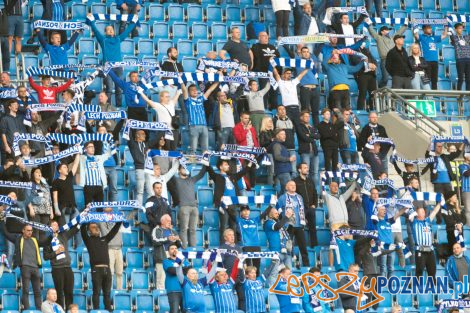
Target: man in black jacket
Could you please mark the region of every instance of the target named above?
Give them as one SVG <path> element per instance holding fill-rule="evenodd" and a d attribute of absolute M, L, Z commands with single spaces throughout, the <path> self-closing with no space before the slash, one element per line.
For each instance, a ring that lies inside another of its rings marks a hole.
<path fill-rule="evenodd" d="M 77 225 L 68 230 L 59 233 L 59 225 L 57 221 L 53 220 L 49 224 L 53 231 L 53 236 L 50 245 L 45 246 L 43 251 L 44 259 L 50 261 L 52 269 L 52 276 L 55 288 L 57 292 L 57 302 L 61 307 L 68 308 L 73 301 L 74 275 L 71 266 L 71 261 L 68 248 L 68 241 L 79 231 Z"/>
<path fill-rule="evenodd" d="M 227 160 L 219 159 L 217 166 L 221 174 L 215 173 L 211 166 L 205 165 L 210 177 L 214 182 L 214 207 L 219 209 L 219 221 L 220 241 L 223 242 L 223 233 L 226 228 L 236 229 L 236 218 L 239 214 L 237 211 L 235 206 L 229 206 L 225 209 L 221 208 L 222 196 L 239 196 L 240 190 L 239 191 L 238 181 L 246 174 L 246 166 L 240 172 L 234 173 L 229 173 L 230 166 Z M 251 162 L 247 164 L 247 168 L 252 166 Z"/>
<path fill-rule="evenodd" d="M 337 34 L 352 35 L 356 32 L 356 28 L 363 23 L 364 19 L 368 16 L 361 14 L 359 18 L 351 24 L 349 18 L 348 14 L 344 13 L 340 15 L 338 23 L 334 23 L 331 27 L 335 32 Z M 349 46 L 354 44 L 354 38 L 338 38 L 338 44 L 343 45 Z"/>
<path fill-rule="evenodd" d="M 320 137 L 318 131 L 315 127 L 310 125 L 310 115 L 309 111 L 302 111 L 300 117 L 300 122 L 299 127 L 295 130 L 297 131 L 298 145 L 298 152 L 301 158 L 301 162 L 306 164 L 309 169 L 309 177 L 314 183 L 314 189 L 319 188 L 319 158 L 318 154 L 317 141 Z"/>
<path fill-rule="evenodd" d="M 106 236 L 101 237 L 99 226 L 95 223 L 90 223 L 87 228 L 86 225 L 82 225 L 81 230 L 82 238 L 88 250 L 90 258 L 90 263 L 92 274 L 93 296 L 92 294 L 93 309 L 99 309 L 99 298 L 101 290 L 103 291 L 103 301 L 106 310 L 111 311 L 111 301 L 110 294 L 112 286 L 112 275 L 109 267 L 110 261 L 109 262 L 108 244 L 115 236 L 118 232 L 122 224 L 121 221 L 120 223 L 116 223 Z M 88 227 L 90 235 L 86 232 Z"/>
<path fill-rule="evenodd" d="M 366 47 L 364 42 L 361 47 L 358 51 L 366 56 L 367 60 L 368 66 L 363 68 L 354 74 L 358 86 L 359 92 L 357 102 L 357 110 L 365 110 L 363 109 L 372 110 L 373 108 L 373 101 L 372 92 L 377 89 L 377 83 L 376 74 L 377 62 L 371 54 L 370 50 Z M 360 57 L 353 57 L 351 64 L 355 65 L 360 63 L 365 61 L 358 58 Z M 369 98 L 366 107 L 366 98 L 368 92 Z"/>
<path fill-rule="evenodd" d="M 378 123 L 378 116 L 376 112 L 369 112 L 369 123 L 363 127 L 358 140 L 358 151 L 362 151 L 367 143 L 374 137 L 389 138 L 388 137 L 385 127 L 379 124 Z M 390 149 L 390 145 L 385 143 L 380 143 L 380 152 L 381 160 L 383 161 L 385 170 L 388 174 L 388 164 L 387 155 Z"/>
<path fill-rule="evenodd" d="M 169 206 L 168 201 L 165 197 L 162 196 L 162 182 L 155 182 L 153 185 L 154 196 L 151 196 L 146 202 L 145 206 L 148 223 L 150 230 L 153 230 L 156 226 L 160 224 L 160 220 L 163 215 L 167 214 L 171 216 L 171 210 Z"/>
<path fill-rule="evenodd" d="M 345 290 L 355 293 L 359 293 L 360 285 L 359 271 L 360 269 L 358 264 L 352 263 L 348 269 L 348 273 L 356 275 L 357 279 L 353 281 L 355 279 L 351 276 L 342 276 L 342 277 L 338 284 L 340 288 L 347 284 L 352 284 Z M 352 313 L 357 311 L 356 308 L 357 301 L 361 301 L 361 299 L 357 299 L 357 297 L 345 293 L 341 293 L 340 296 L 342 305 L 345 313 Z M 363 297 L 368 298 L 364 295 Z"/>
<path fill-rule="evenodd" d="M 404 48 L 404 40 L 405 36 L 401 35 L 395 35 L 394 38 L 395 47 L 390 50 L 387 55 L 386 62 L 386 67 L 387 71 L 392 77 L 392 88 L 401 89 L 411 89 L 411 80 L 413 77 L 413 73 L 411 65 L 406 51 Z"/>
<path fill-rule="evenodd" d="M 22 230 L 22 235 L 17 236 L 8 232 L 5 226 L 4 229 L 4 233 L 6 238 L 10 241 L 15 243 L 15 250 L 13 260 L 13 269 L 19 267 L 21 271 L 22 293 L 21 301 L 24 310 L 29 309 L 29 287 L 31 281 L 34 295 L 34 300 L 36 308 L 40 308 L 42 303 L 41 294 L 41 280 L 39 270 L 42 265 L 42 261 L 40 255 L 40 246 L 50 245 L 50 237 L 46 236 L 43 242 L 39 242 L 33 235 L 33 229 L 31 225 L 25 224 Z"/>
<path fill-rule="evenodd" d="M 318 197 L 316 189 L 313 180 L 308 176 L 309 172 L 309 165 L 305 163 L 300 163 L 297 168 L 299 175 L 293 180 L 296 184 L 296 192 L 302 197 L 304 204 L 305 211 L 308 230 L 310 237 L 310 247 L 314 247 L 318 245 L 316 232 L 315 215 L 315 210 L 318 203 Z"/>

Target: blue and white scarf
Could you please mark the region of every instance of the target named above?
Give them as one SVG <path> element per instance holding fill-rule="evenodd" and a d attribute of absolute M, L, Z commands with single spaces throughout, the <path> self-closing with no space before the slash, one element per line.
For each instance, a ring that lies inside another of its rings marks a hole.
<path fill-rule="evenodd" d="M 66 122 L 66 126 L 69 130 L 71 126 L 75 126 L 78 125 L 77 129 L 82 132 L 86 131 L 86 129 L 85 125 L 80 125 L 78 117 L 78 114 L 75 120 L 75 125 L 70 125 L 72 114 L 76 112 L 101 112 L 101 106 L 97 105 L 87 105 L 79 103 L 73 103 L 68 106 L 67 111 L 64 112 Z"/>
<path fill-rule="evenodd" d="M 138 15 L 132 15 L 126 14 L 122 15 L 112 14 L 93 14 L 88 16 L 87 17 L 86 24 L 90 25 L 93 21 L 97 20 L 102 21 L 106 21 L 127 22 L 132 22 L 136 23 L 137 26 L 141 26 L 138 19 Z"/>
<path fill-rule="evenodd" d="M 441 300 L 440 305 L 439 303 L 438 313 L 443 313 L 444 309 L 453 308 L 459 308 L 457 309 L 464 308 L 470 308 L 470 300 L 458 299 L 455 300 L 451 299 L 443 299 L 445 300 Z"/>
<path fill-rule="evenodd" d="M 31 77 L 36 75 L 43 76 L 48 76 L 64 78 L 70 79 L 74 79 L 78 76 L 75 72 L 55 71 L 53 70 L 43 69 L 36 67 L 29 67 L 26 72 L 27 75 Z"/>
<path fill-rule="evenodd" d="M 168 139 L 173 139 L 173 134 L 171 130 L 166 123 L 160 122 L 146 122 L 130 119 L 128 119 L 124 128 L 122 137 L 127 140 L 129 140 L 130 139 L 129 134 L 131 129 L 141 129 L 157 131 L 164 131 L 165 133 L 165 138 Z"/>
<path fill-rule="evenodd" d="M 395 144 L 393 140 L 394 139 L 388 138 L 378 137 L 374 137 L 364 146 L 368 149 L 373 149 L 374 144 L 377 143 L 384 144 L 388 144 L 392 147 L 394 154 L 395 152 Z"/>
<path fill-rule="evenodd" d="M 412 18 L 411 20 L 411 24 L 416 26 L 421 25 L 447 25 L 449 24 L 449 20 L 446 18 Z"/>
<path fill-rule="evenodd" d="M 331 19 L 334 13 L 356 13 L 363 14 L 369 16 L 367 9 L 363 6 L 358 6 L 356 7 L 333 7 L 327 8 L 323 22 L 326 25 L 331 25 Z"/>
<path fill-rule="evenodd" d="M 303 59 L 297 58 L 293 59 L 289 58 L 274 58 L 270 60 L 270 65 L 274 67 L 275 66 L 287 67 L 292 68 L 307 68 L 315 71 L 315 62 L 312 60 Z"/>
<path fill-rule="evenodd" d="M 39 28 L 44 29 L 66 30 L 79 30 L 84 29 L 84 24 L 81 22 L 58 21 L 41 20 L 36 20 L 33 24 L 33 28 L 35 29 Z"/>
<path fill-rule="evenodd" d="M 429 154 L 433 156 L 435 155 L 435 144 L 438 143 L 463 143 L 467 146 L 470 145 L 469 141 L 466 137 L 462 136 L 433 136 L 431 139 L 431 143 L 430 150 Z"/>
<path fill-rule="evenodd" d="M 10 181 L 6 181 L 0 180 L 0 188 L 9 188 L 28 189 L 32 189 L 32 182 L 26 182 Z"/>
<path fill-rule="evenodd" d="M 220 157 L 223 159 L 233 159 L 231 158 L 239 159 L 243 159 L 248 161 L 254 164 L 258 167 L 258 164 L 253 154 L 241 152 L 234 152 L 214 151 L 208 151 L 210 152 L 204 154 L 202 158 L 205 162 L 209 162 L 210 157 L 215 156 Z"/>
<path fill-rule="evenodd" d="M 203 58 L 199 60 L 198 70 L 203 71 L 207 68 L 206 67 L 221 69 L 239 69 L 240 67 L 240 63 L 233 61 L 214 60 L 210 59 Z"/>
<path fill-rule="evenodd" d="M 373 212 L 371 216 L 372 221 L 373 220 L 378 221 L 378 208 L 384 206 L 389 208 L 404 207 L 411 209 L 413 209 L 413 201 L 411 200 L 406 199 L 386 198 L 378 198 L 376 202 L 374 203 Z"/>
<path fill-rule="evenodd" d="M 411 160 L 407 159 L 401 157 L 396 154 L 392 154 L 390 158 L 390 161 L 393 162 L 395 161 L 407 164 L 416 164 L 421 165 L 433 163 L 435 162 L 435 157 L 421 158 L 415 160 Z"/>
<path fill-rule="evenodd" d="M 16 156 L 22 155 L 21 154 L 19 143 L 21 141 L 33 141 L 40 142 L 45 144 L 45 155 L 49 155 L 52 154 L 52 146 L 49 140 L 45 137 L 41 135 L 34 134 L 28 133 L 19 133 L 14 136 L 12 147 L 15 155 Z"/>
<path fill-rule="evenodd" d="M 375 180 L 368 176 L 366 176 L 364 180 L 363 188 L 368 191 L 369 191 L 375 186 L 387 186 L 392 189 L 395 190 L 396 190 L 394 183 L 394 181 L 390 179 L 385 179 Z"/>
<path fill-rule="evenodd" d="M 76 135 L 71 135 L 60 133 L 50 133 L 46 135 L 46 139 L 47 139 L 52 142 L 61 143 L 69 145 L 74 145 L 83 143 L 82 139 Z"/>
<path fill-rule="evenodd" d="M 0 88 L 0 99 L 12 99 L 17 98 L 17 90 L 14 88 Z"/>
<path fill-rule="evenodd" d="M 100 121 L 105 120 L 126 119 L 127 119 L 127 115 L 126 111 L 122 110 L 118 111 L 106 112 L 93 112 L 87 111 L 81 116 L 77 129 L 82 130 L 82 129 L 86 129 L 85 124 L 86 120 L 98 120 Z"/>
<path fill-rule="evenodd" d="M 322 190 L 325 190 L 325 185 L 331 180 L 335 180 L 339 181 L 339 187 L 343 187 L 346 186 L 345 181 L 345 180 L 349 179 L 350 180 L 358 180 L 359 176 L 359 174 L 354 172 L 344 171 L 333 172 L 331 171 L 326 171 L 321 173 L 321 180 Z"/>
<path fill-rule="evenodd" d="M 267 166 L 271 165 L 269 158 L 266 153 L 266 149 L 262 147 L 258 147 L 242 146 L 234 144 L 225 144 L 223 148 L 223 151 L 228 152 L 232 152 L 249 153 L 258 155 L 262 155 L 263 157 L 261 164 L 263 165 L 267 165 Z"/>
<path fill-rule="evenodd" d="M 458 14 L 451 14 L 446 17 L 453 23 L 470 23 L 470 15 Z"/>
<path fill-rule="evenodd" d="M 36 222 L 32 221 L 28 221 L 23 218 L 17 216 L 9 213 L 8 213 L 4 216 L 8 219 L 9 218 L 15 219 L 21 223 L 25 225 L 29 225 L 33 227 L 31 228 L 37 229 L 40 231 L 46 232 L 47 233 L 52 234 L 52 228 L 49 227 L 49 226 Z"/>
<path fill-rule="evenodd" d="M 413 191 L 409 193 L 412 197 L 414 201 L 428 201 L 438 203 L 441 205 L 441 211 L 442 213 L 447 215 L 446 205 L 444 196 L 440 193 L 428 192 L 415 192 Z M 409 219 L 409 220 L 413 220 L 417 215 L 417 213 L 413 208 L 408 211 Z"/>
<path fill-rule="evenodd" d="M 374 17 L 370 17 L 372 24 L 378 24 L 397 25 L 405 25 L 409 24 L 409 19 L 407 18 L 386 18 Z"/>
<path fill-rule="evenodd" d="M 109 145 L 109 149 L 111 150 L 111 154 L 116 154 L 117 152 L 116 148 L 114 144 L 114 139 L 112 134 L 108 133 L 103 134 L 97 133 L 83 133 L 81 134 L 77 134 L 76 136 L 81 139 L 84 144 L 90 141 L 96 141 L 107 142 Z"/>
<path fill-rule="evenodd" d="M 5 205 L 11 206 L 15 204 L 16 202 L 16 200 L 14 200 L 8 196 L 4 195 L 0 195 L 0 203 L 3 204 L 7 204 Z"/>
<path fill-rule="evenodd" d="M 152 82 L 150 83 L 144 80 L 141 81 L 143 89 L 147 90 L 150 89 L 158 89 L 167 86 L 171 86 L 175 85 L 175 86 L 180 84 L 178 79 L 166 79 L 168 80 L 163 80 L 155 82 Z"/>
<path fill-rule="evenodd" d="M 145 210 L 139 202 L 140 201 L 134 200 L 126 200 L 128 201 L 123 201 L 103 202 L 93 202 L 89 204 L 88 209 L 93 210 L 99 208 L 118 208 L 116 209 L 123 208 L 133 208 Z"/>
<path fill-rule="evenodd" d="M 346 236 L 350 235 L 364 237 L 376 239 L 378 239 L 378 231 L 376 230 L 364 230 L 344 229 L 340 229 L 333 232 L 333 236 L 337 237 L 340 236 Z"/>
<path fill-rule="evenodd" d="M 59 65 L 51 65 L 43 67 L 43 69 L 48 70 L 68 69 L 81 69 L 79 70 L 86 69 L 91 69 L 100 68 L 101 66 L 102 65 L 90 64 L 65 64 Z"/>
<path fill-rule="evenodd" d="M 68 105 L 63 103 L 53 103 L 49 104 L 31 104 L 27 110 L 26 111 L 24 119 L 23 124 L 30 127 L 32 126 L 32 121 L 31 112 L 41 112 L 60 111 L 64 111 L 66 110 Z"/>
<path fill-rule="evenodd" d="M 221 207 L 224 209 L 231 205 L 238 205 L 261 204 L 265 204 L 276 205 L 277 199 L 276 195 L 268 195 L 266 196 L 232 196 L 234 197 L 227 196 L 223 196 L 221 200 Z"/>
<path fill-rule="evenodd" d="M 147 151 L 147 155 L 145 165 L 145 172 L 150 173 L 148 174 L 153 174 L 153 158 L 158 156 L 159 157 L 174 158 L 179 159 L 180 163 L 180 165 L 184 167 L 186 171 L 188 171 L 187 166 L 187 161 L 184 155 L 179 151 L 173 151 L 159 150 L 154 149 Z"/>
<path fill-rule="evenodd" d="M 24 160 L 24 165 L 29 166 L 36 166 L 53 162 L 67 157 L 82 152 L 82 148 L 79 146 L 73 146 L 56 154 L 50 155 L 42 158 L 38 158 L 30 160 Z"/>
<path fill-rule="evenodd" d="M 51 241 L 51 245 L 53 250 L 56 254 L 56 260 L 60 260 L 65 258 L 66 257 L 64 252 L 61 252 L 57 254 L 56 251 L 58 251 L 61 245 L 60 241 L 59 241 L 58 237 L 54 236 L 53 236 Z"/>

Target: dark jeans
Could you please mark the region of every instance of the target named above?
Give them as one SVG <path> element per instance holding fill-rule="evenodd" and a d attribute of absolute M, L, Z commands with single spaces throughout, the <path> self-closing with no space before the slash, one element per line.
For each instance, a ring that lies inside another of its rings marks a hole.
<path fill-rule="evenodd" d="M 57 303 L 64 308 L 68 308 L 73 302 L 74 273 L 70 267 L 65 267 L 63 268 L 52 268 L 52 276 L 54 283 L 55 288 L 57 292 Z M 65 300 L 65 306 L 63 305 Z"/>
<path fill-rule="evenodd" d="M 29 299 L 29 286 L 31 281 L 34 295 L 34 299 L 36 310 L 40 310 L 42 301 L 41 296 L 41 286 L 39 269 L 37 268 L 26 266 L 22 266 L 21 269 L 22 293 L 22 297 L 21 300 L 23 307 L 25 310 L 30 308 Z"/>
<path fill-rule="evenodd" d="M 237 227 L 236 219 L 239 214 L 237 208 L 234 206 L 229 206 L 224 212 L 224 214 L 223 214 L 219 212 L 219 221 L 220 239 L 220 243 L 224 242 L 223 234 L 226 228 L 229 228 L 236 231 Z"/>
<path fill-rule="evenodd" d="M 320 96 L 320 92 L 319 87 L 314 88 L 300 87 L 300 101 L 302 110 L 310 110 L 313 118 L 313 122 L 316 128 L 319 123 L 319 112 Z"/>
<path fill-rule="evenodd" d="M 104 200 L 104 196 L 103 187 L 101 186 L 84 186 L 84 191 L 83 189 L 84 195 L 85 205 L 89 204 L 91 202 L 103 202 Z"/>
<path fill-rule="evenodd" d="M 316 227 L 316 209 L 314 208 L 308 208 L 310 209 L 306 209 L 306 218 L 309 236 L 309 246 L 312 248 L 316 246 L 318 246 L 317 236 Z"/>
<path fill-rule="evenodd" d="M 295 227 L 289 226 L 288 231 L 290 238 L 294 239 L 295 243 L 298 247 L 299 248 L 302 260 L 302 266 L 310 266 L 309 259 L 307 251 L 307 247 L 303 227 Z"/>
<path fill-rule="evenodd" d="M 381 59 L 381 65 L 380 63 L 381 71 L 381 78 L 378 84 L 379 88 L 385 87 L 387 84 L 390 76 L 387 70 L 386 69 L 386 59 Z"/>
<path fill-rule="evenodd" d="M 234 288 L 237 294 L 238 300 L 238 310 L 245 311 L 245 295 L 244 288 L 243 284 L 238 281 L 237 281 L 234 286 Z"/>
<path fill-rule="evenodd" d="M 260 274 L 260 258 L 248 258 L 247 260 L 246 258 L 245 264 L 248 266 L 252 266 L 256 267 L 257 275 L 258 277 Z M 257 246 L 247 246 L 242 248 L 243 250 L 243 252 L 261 252 L 261 247 Z"/>
<path fill-rule="evenodd" d="M 276 24 L 276 39 L 280 37 L 287 37 L 288 35 L 288 26 L 290 11 L 284 10 L 280 10 L 275 12 Z"/>
<path fill-rule="evenodd" d="M 128 118 L 131 119 L 147 122 L 148 120 L 148 115 L 145 107 L 128 107 L 127 111 L 128 113 Z"/>
<path fill-rule="evenodd" d="M 92 272 L 93 295 L 92 296 L 93 309 L 98 311 L 99 307 L 99 300 L 100 292 L 103 291 L 103 297 L 104 305 L 106 310 L 111 311 L 111 301 L 110 294 L 112 286 L 112 276 L 109 267 L 93 267 Z"/>
<path fill-rule="evenodd" d="M 170 307 L 170 313 L 179 313 L 180 311 L 180 307 L 181 309 L 183 308 L 182 299 L 182 293 L 180 292 L 171 292 L 169 293 L 168 294 L 168 299 Z"/>
<path fill-rule="evenodd" d="M 375 4 L 375 9 L 376 15 L 377 17 L 381 17 L 382 12 L 382 8 L 383 4 L 382 5 L 382 0 L 367 0 L 366 3 L 366 8 L 370 15 L 372 16 L 372 11 L 371 13 L 372 5 L 373 4 Z"/>
<path fill-rule="evenodd" d="M 340 153 L 342 161 L 345 164 L 358 164 L 359 162 L 358 152 L 357 151 L 341 150 Z"/>
<path fill-rule="evenodd" d="M 326 171 L 335 171 L 337 170 L 338 160 L 338 149 L 336 148 L 324 148 L 323 151 L 324 154 L 325 168 Z"/>
<path fill-rule="evenodd" d="M 428 66 L 426 72 L 427 72 L 427 76 L 430 78 L 431 82 L 431 86 L 432 90 L 437 90 L 438 72 L 438 62 L 433 61 L 429 61 L 427 62 Z"/>
<path fill-rule="evenodd" d="M 126 5 L 128 6 L 128 10 L 120 9 L 121 15 L 126 14 L 138 14 L 135 4 L 134 6 Z M 124 21 L 121 21 L 120 24 L 119 32 L 120 34 L 124 32 L 126 27 L 126 24 L 128 28 L 128 23 Z M 134 37 L 138 37 L 139 34 L 138 33 L 137 27 L 135 27 L 131 33 L 131 37 L 134 38 Z"/>
<path fill-rule="evenodd" d="M 300 113 L 299 106 L 295 105 L 291 105 L 289 106 L 285 106 L 287 115 L 291 120 L 295 127 L 294 131 L 297 129 L 300 123 Z"/>
<path fill-rule="evenodd" d="M 458 60 L 456 63 L 457 72 L 458 80 L 457 85 L 457 89 L 460 90 L 462 89 L 463 83 L 465 81 L 467 91 L 470 91 L 470 60 Z M 2 50 L 3 52 L 3 47 Z"/>
<path fill-rule="evenodd" d="M 357 110 L 364 110 L 366 107 L 366 97 L 368 92 L 369 97 L 368 102 L 368 109 L 371 110 L 373 109 L 373 101 L 372 92 L 377 89 L 377 81 L 375 75 L 366 73 L 358 75 L 357 79 L 356 79 L 358 86 L 359 91 L 357 103 Z"/>
<path fill-rule="evenodd" d="M 9 48 L 8 37 L 0 37 L 0 43 L 2 62 L 2 68 L 4 72 L 9 72 L 10 66 L 10 55 Z"/>
<path fill-rule="evenodd" d="M 440 193 L 444 195 L 449 192 L 453 191 L 453 187 L 451 183 L 433 183 L 435 193 Z M 437 224 L 441 224 L 443 219 L 441 211 L 440 210 L 436 216 L 436 222 Z"/>
<path fill-rule="evenodd" d="M 435 280 L 436 270 L 436 264 L 434 251 L 428 252 L 424 252 L 417 251 L 415 252 L 416 268 L 416 275 L 418 278 L 422 276 L 425 268 L 429 277 L 433 277 Z"/>
<path fill-rule="evenodd" d="M 392 76 L 392 88 L 397 89 L 411 89 L 411 77 Z"/>
<path fill-rule="evenodd" d="M 112 103 L 111 99 L 113 87 L 115 88 L 115 106 L 118 107 L 122 107 L 122 90 L 116 85 L 114 83 L 111 77 L 109 75 L 105 77 L 104 81 L 105 87 L 105 91 L 110 103 Z M 123 68 L 121 67 L 117 67 L 111 69 L 118 77 L 122 79 L 123 73 Z"/>
<path fill-rule="evenodd" d="M 328 99 L 328 106 L 331 111 L 335 108 L 342 109 L 350 106 L 350 91 L 348 90 L 332 90 L 329 92 Z"/>
<path fill-rule="evenodd" d="M 264 101 L 264 105 L 265 109 L 270 109 L 268 110 L 275 109 L 277 106 L 277 91 L 275 90 L 271 87 L 268 92 L 264 95 L 263 99 Z M 258 81 L 259 81 L 259 90 L 262 90 L 266 85 L 266 84 L 270 82 L 269 79 L 260 78 Z"/>
<path fill-rule="evenodd" d="M 50 215 L 48 214 L 35 214 L 34 218 L 31 219 L 35 222 L 36 222 L 40 223 L 44 225 L 48 225 L 50 221 Z M 45 232 L 41 231 L 41 232 L 37 229 L 33 228 L 33 236 L 38 239 L 39 242 L 43 242 L 43 241 L 47 235 Z"/>

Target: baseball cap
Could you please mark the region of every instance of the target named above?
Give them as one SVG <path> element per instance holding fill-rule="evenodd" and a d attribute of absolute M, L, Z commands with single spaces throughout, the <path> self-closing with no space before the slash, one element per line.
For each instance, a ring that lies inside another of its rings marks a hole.
<path fill-rule="evenodd" d="M 398 34 L 394 36 L 393 39 L 395 41 L 400 38 L 405 38 L 405 36 Z"/>
<path fill-rule="evenodd" d="M 387 26 L 383 26 L 379 29 L 379 33 L 380 33 L 385 30 L 392 30 L 393 28 Z"/>

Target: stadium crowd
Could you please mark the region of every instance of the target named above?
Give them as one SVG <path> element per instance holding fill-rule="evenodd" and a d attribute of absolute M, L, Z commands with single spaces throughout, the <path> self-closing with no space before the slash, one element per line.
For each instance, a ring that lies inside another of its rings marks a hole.
<path fill-rule="evenodd" d="M 50 67 L 28 69 L 29 83 L 12 81 L 10 74 L 10 52 L 21 53 L 24 28 L 22 0 L 4 0 L 6 30 L 2 30 L 1 119 L 1 232 L 5 240 L 2 259 L 4 272 L 19 267 L 21 278 L 21 309 L 29 310 L 31 288 L 36 309 L 46 313 L 79 312 L 74 300 L 74 274 L 69 249 L 87 248 L 91 273 L 93 310 L 103 307 L 112 312 L 111 289 L 123 289 L 124 271 L 123 236 L 131 227 L 139 229 L 153 260 L 156 291 L 167 296 L 170 312 L 206 312 L 204 293 L 211 292 L 216 312 L 266 312 L 265 288 L 276 284 L 276 291 L 287 291 L 289 276 L 300 268 L 318 276 L 324 267 L 332 267 L 334 272 L 362 273 L 367 286 L 373 277 L 393 275 L 396 269 L 411 269 L 416 276 L 436 277 L 437 264 L 443 264 L 450 282 L 461 281 L 470 269 L 470 258 L 464 254 L 464 226 L 470 226 L 470 144 L 467 138 L 433 137 L 423 159 L 407 160 L 396 155 L 394 142 L 374 111 L 373 91 L 388 84 L 397 89 L 438 89 L 438 51 L 435 46 L 449 36 L 456 53 L 459 88 L 470 90 L 470 35 L 466 35 L 461 22 L 435 36 L 432 24 L 413 29 L 415 42 L 407 53 L 404 42 L 407 22 L 390 37 L 390 26 L 374 27 L 372 7 L 380 17 L 382 1 L 367 1 L 367 8 L 348 10 L 323 1 L 314 11 L 309 1 L 272 0 L 276 22 L 275 35 L 254 26 L 258 40 L 251 46 L 242 40 L 240 28 L 232 27 L 229 41 L 218 51 L 211 51 L 199 61 L 197 73 L 186 73 L 175 47 L 168 48 L 165 60 L 156 67 L 145 63 L 137 64 L 143 71 L 128 70 L 136 65 L 124 62 L 120 44 L 129 36 L 138 37 L 138 16 L 143 4 L 136 0 L 115 1 L 122 16 L 88 14 L 86 21 L 102 51 L 100 64 L 81 79 L 75 71 L 84 67 L 69 65 L 68 52 L 84 31 L 78 26 L 68 39 L 66 30 L 37 23 L 29 44 L 37 38 L 50 60 Z M 318 301 L 316 293 L 323 290 L 319 285 L 303 296 L 276 294 L 281 312 L 331 312 L 343 308 L 345 312 L 356 312 L 357 298 L 343 294 L 339 302 Z M 202 228 L 198 186 L 210 177 L 212 206 L 217 210 L 217 249 L 199 244 L 197 234 Z M 310 252 L 323 245 L 317 233 L 318 215 L 325 209 L 331 242 L 326 264 Z M 68 22 L 64 1 L 45 1 L 42 21 Z M 126 198 L 119 197 L 119 167 L 132 164 L 133 182 Z M 55 289 L 48 289 L 43 302 L 41 268 L 49 260 Z M 375 60 L 368 48 L 369 39 L 357 32 L 364 24 L 376 44 L 381 59 Z M 321 109 L 319 73 L 328 76 L 327 106 Z M 357 104 L 351 103 L 349 75 L 353 73 L 359 89 Z M 446 243 L 435 243 L 435 224 L 445 224 Z M 352 108 L 369 111 L 367 123 L 361 125 Z M 105 87 L 96 94 L 86 88 L 100 77 Z M 429 172 L 433 188 L 424 191 L 420 180 Z M 300 36 L 324 34 L 314 40 L 296 41 L 290 34 Z M 402 183 L 388 178 L 391 165 L 402 178 Z M 259 184 L 271 192 L 255 197 Z M 344 276 L 337 285 L 350 284 L 350 277 Z M 289 15 L 294 15 L 294 28 L 289 30 Z M 215 131 L 216 144 L 210 144 L 211 129 Z M 347 290 L 358 291 L 360 286 L 354 283 Z M 359 302 L 373 301 L 371 293 Z M 390 312 L 401 312 L 400 306 L 393 306 Z M 272 37 L 284 45 L 272 45 Z M 112 22 L 104 28 L 98 21 Z M 352 12 L 358 19 L 350 22 Z M 120 22 L 116 32 L 113 22 Z"/>

